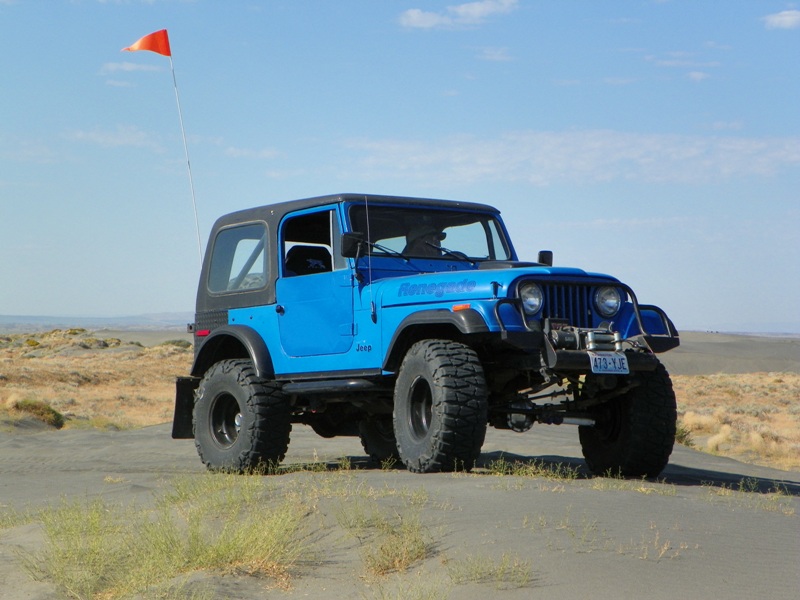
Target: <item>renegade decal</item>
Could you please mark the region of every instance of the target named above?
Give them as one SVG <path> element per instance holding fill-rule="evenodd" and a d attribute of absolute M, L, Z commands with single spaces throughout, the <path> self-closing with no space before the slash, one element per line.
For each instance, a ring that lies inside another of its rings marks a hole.
<path fill-rule="evenodd" d="M 407 296 L 432 295 L 438 298 L 446 294 L 471 292 L 477 285 L 476 281 L 466 279 L 459 282 L 447 282 L 423 284 L 413 284 L 405 283 L 401 285 L 398 291 L 398 297 Z"/>

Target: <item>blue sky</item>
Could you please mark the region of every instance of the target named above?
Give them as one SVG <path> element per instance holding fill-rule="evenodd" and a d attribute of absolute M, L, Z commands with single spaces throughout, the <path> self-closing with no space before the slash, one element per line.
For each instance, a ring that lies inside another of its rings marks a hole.
<path fill-rule="evenodd" d="M 613 274 L 635 288 L 641 301 L 665 307 L 679 329 L 800 333 L 800 3 L 763 0 L 580 1 L 482 0 L 473 2 L 397 0 L 97 1 L 0 0 L 0 315 L 115 316 L 193 310 L 199 263 L 192 203 L 169 59 L 150 52 L 123 53 L 119 50 L 152 31 L 168 28 L 190 156 L 203 246 L 212 222 L 225 212 L 271 202 L 346 191 L 452 198 L 493 204 L 502 210 L 520 256 L 534 258 L 539 248 L 553 249 L 556 264 Z"/>

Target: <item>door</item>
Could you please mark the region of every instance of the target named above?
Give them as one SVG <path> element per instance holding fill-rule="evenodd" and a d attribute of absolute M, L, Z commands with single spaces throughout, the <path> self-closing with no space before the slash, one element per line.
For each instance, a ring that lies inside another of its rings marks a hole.
<path fill-rule="evenodd" d="M 345 259 L 339 256 L 338 245 L 340 226 L 335 208 L 326 207 L 289 215 L 281 224 L 280 237 L 283 257 L 281 273 L 276 285 L 276 292 L 279 332 L 282 346 L 287 355 L 297 357 L 345 353 L 351 348 L 354 339 L 353 320 L 353 279 Z"/>

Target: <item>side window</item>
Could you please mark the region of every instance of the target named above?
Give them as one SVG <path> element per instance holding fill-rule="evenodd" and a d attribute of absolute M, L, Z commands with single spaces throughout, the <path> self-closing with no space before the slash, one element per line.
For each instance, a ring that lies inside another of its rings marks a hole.
<path fill-rule="evenodd" d="M 221 230 L 215 238 L 209 271 L 208 286 L 210 292 L 215 293 L 242 291 L 263 288 L 267 280 L 267 268 L 265 248 L 266 228 L 263 223 L 255 223 Z"/>
<path fill-rule="evenodd" d="M 284 276 L 290 277 L 308 275 L 333 271 L 334 266 L 334 255 L 333 240 L 337 238 L 338 227 L 334 210 L 326 210 L 289 218 L 284 222 L 283 229 Z"/>

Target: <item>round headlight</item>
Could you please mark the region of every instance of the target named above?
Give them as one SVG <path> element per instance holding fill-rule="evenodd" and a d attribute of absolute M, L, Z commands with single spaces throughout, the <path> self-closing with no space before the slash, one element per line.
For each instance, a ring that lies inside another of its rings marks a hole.
<path fill-rule="evenodd" d="M 618 289 L 614 287 L 606 286 L 597 289 L 594 296 L 595 305 L 599 314 L 604 317 L 611 317 L 617 314 L 621 305 L 621 297 Z"/>
<path fill-rule="evenodd" d="M 519 290 L 519 296 L 522 302 L 524 312 L 529 315 L 534 315 L 541 310 L 543 303 L 543 294 L 541 288 L 534 283 L 526 283 L 521 286 Z"/>

